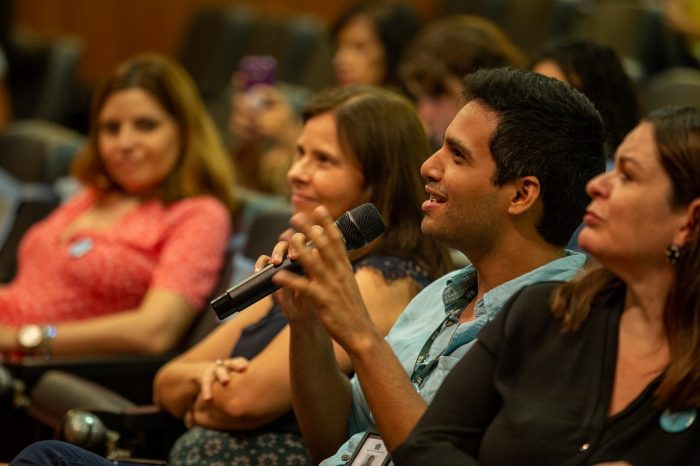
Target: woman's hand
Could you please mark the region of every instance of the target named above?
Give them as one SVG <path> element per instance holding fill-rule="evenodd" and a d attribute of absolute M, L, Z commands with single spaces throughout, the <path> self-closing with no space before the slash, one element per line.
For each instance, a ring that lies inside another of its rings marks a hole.
<path fill-rule="evenodd" d="M 256 261 L 254 268 L 255 273 L 259 271 L 271 263 L 276 266 L 281 264 L 290 251 L 290 245 L 292 237 L 296 234 L 294 228 L 289 228 L 281 233 L 278 238 L 278 242 L 274 247 L 270 255 L 261 255 Z M 319 226 L 313 226 L 321 232 L 324 230 Z M 304 236 L 301 234 L 301 241 L 304 242 Z M 293 249 L 291 252 L 294 253 Z"/>
<path fill-rule="evenodd" d="M 281 239 L 274 247 L 270 255 L 261 255 L 256 261 L 254 268 L 254 272 L 258 272 L 268 265 L 272 264 L 276 266 L 282 263 L 287 254 L 289 245 L 289 241 Z M 282 238 L 282 235 L 279 236 Z"/>
<path fill-rule="evenodd" d="M 236 358 L 218 359 L 206 367 L 200 376 L 199 380 L 200 388 L 200 398 L 205 401 L 212 400 L 212 388 L 213 384 L 218 383 L 222 385 L 227 385 L 230 380 L 230 372 L 243 372 L 248 368 L 249 362 L 246 358 L 240 357 L 234 357 Z"/>

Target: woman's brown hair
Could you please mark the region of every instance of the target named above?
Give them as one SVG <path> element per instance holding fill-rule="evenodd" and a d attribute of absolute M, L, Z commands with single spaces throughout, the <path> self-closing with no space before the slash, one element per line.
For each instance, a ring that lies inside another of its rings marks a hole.
<path fill-rule="evenodd" d="M 444 18 L 426 26 L 412 42 L 400 67 L 401 76 L 405 85 L 416 84 L 424 93 L 434 97 L 450 93 L 445 84 L 446 78 L 451 76 L 461 80 L 465 75 L 481 69 L 510 66 L 520 68 L 524 65 L 524 57 L 522 53 L 506 34 L 495 24 L 481 17 L 468 15 L 457 15 Z"/>
<path fill-rule="evenodd" d="M 316 115 L 331 112 L 335 115 L 339 140 L 343 150 L 359 163 L 366 185 L 370 190 L 370 200 L 380 211 L 388 227 L 373 251 L 378 254 L 388 254 L 413 260 L 433 278 L 446 273 L 452 266 L 448 249 L 422 234 L 420 227 L 422 219 L 421 204 L 426 198 L 423 179 L 420 174 L 420 166 L 430 153 L 427 136 L 412 104 L 407 99 L 392 91 L 370 86 L 347 86 L 333 89 L 320 93 L 307 106 L 303 114 L 305 122 Z"/>
<path fill-rule="evenodd" d="M 121 190 L 117 183 L 110 177 L 100 156 L 99 141 L 99 116 L 108 98 L 117 92 L 132 89 L 140 89 L 151 95 L 176 122 L 180 135 L 181 154 L 175 169 L 154 194 L 163 202 L 170 203 L 188 197 L 205 194 L 217 197 L 233 212 L 236 206 L 234 173 L 232 165 L 214 124 L 205 107 L 191 78 L 181 66 L 169 58 L 154 54 L 136 56 L 121 64 L 107 80 L 97 89 L 92 101 L 90 117 L 90 130 L 85 148 L 74 160 L 70 173 L 82 183 L 94 187 L 100 194 Z"/>
<path fill-rule="evenodd" d="M 667 296 L 663 320 L 670 351 L 670 362 L 655 393 L 658 404 L 662 407 L 678 410 L 694 406 L 700 406 L 700 319 L 700 217 L 697 211 L 692 231 L 675 265 L 675 280 Z M 672 207 L 679 209 L 687 208 L 694 200 L 700 198 L 700 109 L 670 107 L 653 112 L 644 120 L 653 124 L 656 145 L 661 165 L 672 181 L 673 188 L 669 202 Z M 576 331 L 596 307 L 606 302 L 623 299 L 626 287 L 623 281 L 601 266 L 595 266 L 574 281 L 563 285 L 553 294 L 552 311 L 561 320 L 564 331 Z"/>

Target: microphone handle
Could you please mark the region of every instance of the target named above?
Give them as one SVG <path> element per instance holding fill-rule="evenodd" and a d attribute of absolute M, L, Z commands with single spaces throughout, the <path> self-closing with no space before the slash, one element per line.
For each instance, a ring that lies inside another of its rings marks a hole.
<path fill-rule="evenodd" d="M 287 270 L 298 274 L 302 274 L 302 268 L 300 264 L 286 257 L 281 264 L 276 266 L 269 264 L 258 272 L 252 275 L 247 279 L 222 294 L 210 303 L 220 320 L 222 320 L 234 313 L 241 311 L 280 288 L 279 286 L 272 283 L 271 278 L 280 270 Z"/>

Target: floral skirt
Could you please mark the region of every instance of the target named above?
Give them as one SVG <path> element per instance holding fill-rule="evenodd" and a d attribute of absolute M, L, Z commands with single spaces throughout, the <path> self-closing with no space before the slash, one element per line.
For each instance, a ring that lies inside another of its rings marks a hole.
<path fill-rule="evenodd" d="M 170 466 L 272 466 L 280 465 L 301 466 L 308 466 L 312 464 L 300 436 L 288 433 L 272 432 L 250 433 L 210 430 L 200 427 L 193 427 L 180 437 L 175 443 L 170 453 Z"/>

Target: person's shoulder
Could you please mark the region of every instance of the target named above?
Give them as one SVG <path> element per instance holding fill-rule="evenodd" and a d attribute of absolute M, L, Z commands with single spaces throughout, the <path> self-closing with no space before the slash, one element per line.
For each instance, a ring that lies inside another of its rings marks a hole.
<path fill-rule="evenodd" d="M 506 304 L 505 307 L 509 309 L 511 313 L 521 308 L 531 308 L 534 306 L 548 306 L 552 293 L 565 282 L 556 280 L 544 281 L 531 284 L 524 286 L 513 295 Z"/>
<path fill-rule="evenodd" d="M 553 315 L 550 310 L 550 303 L 552 295 L 558 287 L 565 283 L 564 281 L 544 281 L 525 286 L 512 296 L 508 303 L 504 307 L 504 319 L 508 322 L 507 326 L 513 329 L 516 333 L 523 330 L 523 328 L 536 328 L 541 325 L 533 325 L 536 321 L 546 326 L 554 319 Z"/>
<path fill-rule="evenodd" d="M 206 195 L 201 195 L 182 199 L 170 205 L 168 209 L 171 215 L 183 215 L 200 217 L 207 216 L 205 217 L 215 216 L 220 217 L 231 216 L 225 204 L 215 197 Z"/>
<path fill-rule="evenodd" d="M 513 297 L 521 300 L 526 300 L 530 299 L 537 300 L 546 299 L 548 300 L 553 291 L 566 282 L 561 280 L 551 280 L 534 283 L 525 286 Z"/>
<path fill-rule="evenodd" d="M 382 275 L 383 279 L 388 282 L 392 282 L 401 279 L 410 278 L 419 284 L 421 289 L 430 283 L 428 276 L 420 267 L 417 263 L 410 259 L 392 255 L 368 255 L 353 262 L 353 268 L 356 274 L 364 270 L 370 269 Z"/>
<path fill-rule="evenodd" d="M 211 233 L 218 232 L 225 232 L 228 236 L 233 227 L 233 221 L 232 214 L 220 200 L 212 196 L 194 196 L 177 201 L 167 206 L 161 214 L 161 221 L 163 225 L 168 225 L 173 229 L 182 231 L 187 230 L 193 230 L 201 232 L 205 230 Z"/>
<path fill-rule="evenodd" d="M 97 192 L 90 187 L 86 187 L 78 190 L 69 196 L 59 205 L 58 209 L 65 210 L 82 210 L 92 206 L 97 202 L 98 198 Z"/>

